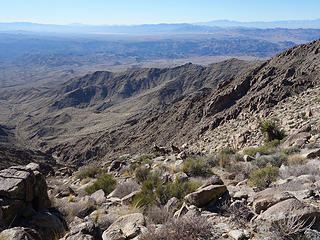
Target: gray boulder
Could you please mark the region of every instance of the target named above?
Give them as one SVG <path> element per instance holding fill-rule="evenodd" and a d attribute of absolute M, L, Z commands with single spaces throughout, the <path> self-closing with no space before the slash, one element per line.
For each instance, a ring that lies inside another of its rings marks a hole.
<path fill-rule="evenodd" d="M 101 189 L 97 191 L 92 194 L 91 197 L 96 203 L 97 204 L 101 205 L 103 203 L 107 200 L 106 199 L 104 191 Z"/>
<path fill-rule="evenodd" d="M 7 229 L 0 233 L 0 239 L 7 240 L 42 240 L 42 239 L 38 233 L 32 229 L 21 227 L 17 227 L 13 228 Z"/>
<path fill-rule="evenodd" d="M 140 234 L 142 229 L 145 225 L 145 221 L 144 216 L 140 213 L 133 213 L 135 214 L 131 214 L 123 216 L 117 219 L 107 230 L 103 232 L 102 239 L 105 240 L 121 240 L 132 239 L 136 237 Z"/>
<path fill-rule="evenodd" d="M 280 202 L 288 199 L 295 198 L 293 195 L 285 191 L 281 191 L 273 188 L 269 188 L 259 192 L 252 196 L 253 200 L 253 208 L 254 212 L 258 214 L 262 211 L 264 211 L 274 205 Z"/>
<path fill-rule="evenodd" d="M 203 207 L 209 204 L 209 203 L 218 199 L 228 191 L 225 185 L 212 185 L 202 188 L 200 187 L 198 190 L 185 196 L 184 200 L 187 204 L 192 205 L 194 205 L 198 207 Z"/>
<path fill-rule="evenodd" d="M 315 218 L 315 223 L 312 227 L 319 231 L 320 226 L 319 222 L 320 218 L 320 209 L 310 205 L 308 205 L 294 198 L 291 198 L 280 202 L 274 205 L 269 208 L 264 212 L 257 217 L 257 221 L 265 221 L 271 223 L 277 223 L 281 221 L 284 221 L 289 218 L 294 219 L 294 218 L 301 221 L 305 221 L 310 222 Z"/>
<path fill-rule="evenodd" d="M 37 164 L 27 165 L 29 166 L 16 166 L 6 169 L 0 171 L 0 206 L 3 214 L 3 222 L 7 225 L 11 224 L 13 219 L 18 220 L 21 215 L 24 211 L 24 209 L 31 206 L 35 211 L 39 211 L 44 209 L 50 207 L 50 201 L 47 192 L 47 187 L 46 182 L 44 177 L 37 169 Z"/>

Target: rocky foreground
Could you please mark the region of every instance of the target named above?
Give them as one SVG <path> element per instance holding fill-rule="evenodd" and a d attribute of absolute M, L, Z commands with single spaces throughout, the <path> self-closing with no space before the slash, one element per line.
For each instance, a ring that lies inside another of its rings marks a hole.
<path fill-rule="evenodd" d="M 98 166 L 87 166 L 75 172 L 67 168 L 56 169 L 54 176 L 48 175 L 46 179 L 40 172 L 40 165 L 32 163 L 26 166 L 14 166 L 0 171 L 0 220 L 1 228 L 0 239 L 63 239 L 67 240 L 78 239 L 101 239 L 105 240 L 146 239 L 259 239 L 320 239 L 320 147 L 316 141 L 311 144 L 309 140 L 319 135 L 313 125 L 303 131 L 280 139 L 265 139 L 264 145 L 236 151 L 230 148 L 225 149 L 216 155 L 206 156 L 173 146 L 171 149 L 155 146 L 153 154 L 137 155 L 124 155 L 117 159 Z M 272 125 L 275 131 L 281 132 L 271 120 L 264 123 Z M 268 137 L 268 132 L 263 136 Z"/>

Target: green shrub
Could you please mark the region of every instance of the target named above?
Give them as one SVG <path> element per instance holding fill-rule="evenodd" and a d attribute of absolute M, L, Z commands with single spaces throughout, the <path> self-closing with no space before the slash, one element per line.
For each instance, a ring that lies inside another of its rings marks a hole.
<path fill-rule="evenodd" d="M 195 191 L 195 190 L 201 186 L 201 182 L 192 182 L 194 181 L 187 182 L 183 182 L 179 180 L 181 179 L 177 179 L 174 183 L 170 182 L 168 183 L 164 186 L 160 184 L 158 184 L 155 192 L 157 197 L 161 203 L 162 204 L 166 204 L 168 200 L 172 198 L 172 197 L 176 197 L 177 199 L 181 200 L 188 194 Z"/>
<path fill-rule="evenodd" d="M 144 167 L 138 167 L 136 170 L 135 177 L 138 182 L 141 183 L 148 179 L 148 178 L 150 174 L 150 170 Z"/>
<path fill-rule="evenodd" d="M 143 164 L 151 164 L 152 162 L 152 158 L 153 160 L 154 156 L 153 154 L 145 154 L 141 156 L 136 160 L 139 162 Z"/>
<path fill-rule="evenodd" d="M 199 157 L 197 158 L 189 158 L 185 160 L 182 166 L 182 169 L 187 175 L 192 176 L 210 176 L 213 174 L 210 168 L 210 167 L 203 158 L 199 158 Z"/>
<path fill-rule="evenodd" d="M 93 178 L 95 177 L 103 171 L 101 168 L 95 167 L 88 167 L 81 169 L 79 173 L 76 174 L 76 179 L 80 179 L 80 180 L 90 177 L 88 178 Z"/>
<path fill-rule="evenodd" d="M 282 150 L 283 153 L 287 155 L 290 155 L 295 154 L 300 152 L 299 148 L 298 148 L 295 146 L 287 148 L 286 148 Z"/>
<path fill-rule="evenodd" d="M 276 124 L 277 123 L 273 120 L 266 120 L 260 124 L 260 129 L 263 134 L 265 134 L 266 138 L 267 143 L 268 142 L 276 139 L 280 140 L 284 139 L 286 135 L 284 131 L 285 130 L 280 130 Z"/>
<path fill-rule="evenodd" d="M 117 184 L 116 180 L 110 175 L 109 174 L 105 174 L 97 179 L 95 183 L 94 183 L 90 186 L 89 186 L 84 190 L 89 194 L 91 194 L 101 189 L 107 194 L 111 193 L 115 188 Z"/>
<path fill-rule="evenodd" d="M 264 168 L 253 171 L 250 175 L 249 183 L 250 185 L 262 188 L 265 188 L 269 186 L 272 182 L 276 181 L 277 178 L 279 174 L 279 169 L 280 168 L 269 165 Z"/>
<path fill-rule="evenodd" d="M 134 196 L 132 203 L 134 206 L 139 207 L 153 206 L 156 202 L 156 197 L 154 193 L 154 190 L 155 186 L 153 181 L 149 180 L 145 180 L 142 184 L 142 187 L 140 192 Z"/>
<path fill-rule="evenodd" d="M 259 168 L 263 168 L 267 166 L 268 164 L 274 166 L 279 167 L 284 163 L 285 163 L 287 159 L 287 155 L 286 155 L 283 153 L 279 152 L 271 155 L 263 155 L 259 157 L 255 160 L 252 163 L 258 167 Z"/>
<path fill-rule="evenodd" d="M 269 142 L 268 142 L 261 146 L 257 147 L 255 147 L 244 149 L 244 154 L 249 155 L 254 157 L 258 152 L 263 155 L 266 155 L 275 153 L 277 150 L 277 146 L 281 145 L 280 144 L 280 141 L 277 139 L 274 140 Z"/>

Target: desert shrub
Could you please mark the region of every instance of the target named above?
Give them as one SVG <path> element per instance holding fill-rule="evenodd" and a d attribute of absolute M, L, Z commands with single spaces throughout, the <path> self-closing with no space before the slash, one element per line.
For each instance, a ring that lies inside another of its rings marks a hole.
<path fill-rule="evenodd" d="M 173 183 L 171 182 L 167 183 L 164 187 L 162 184 L 158 184 L 155 190 L 156 195 L 159 200 L 161 204 L 166 204 L 169 199 L 173 197 L 175 197 L 180 200 L 181 200 L 188 194 L 195 191 L 195 190 L 201 186 L 201 182 L 192 182 L 194 181 L 187 182 L 183 182 L 178 179 Z"/>
<path fill-rule="evenodd" d="M 151 223 L 156 224 L 163 224 L 169 221 L 170 217 L 171 219 L 173 215 L 173 212 L 170 212 L 166 210 L 163 206 L 157 206 L 155 205 L 149 208 L 148 208 L 144 214 Z"/>
<path fill-rule="evenodd" d="M 198 216 L 194 216 L 190 217 L 185 216 L 177 219 L 174 218 L 167 222 L 162 229 L 156 229 L 152 226 L 147 229 L 149 230 L 139 236 L 141 240 L 151 240 L 149 239 L 158 240 L 177 240 L 175 239 L 184 240 L 198 239 L 201 240 L 210 239 L 213 237 L 212 230 L 212 226 L 205 217 Z"/>
<path fill-rule="evenodd" d="M 148 178 L 150 174 L 150 170 L 147 168 L 143 167 L 139 167 L 136 169 L 135 178 L 139 183 L 141 183 L 148 179 Z"/>
<path fill-rule="evenodd" d="M 225 168 L 227 165 L 231 165 L 234 161 L 238 161 L 239 160 L 236 153 L 236 150 L 230 148 L 226 148 L 224 149 L 223 149 L 218 153 L 217 158 L 218 163 L 221 168 Z"/>
<path fill-rule="evenodd" d="M 295 154 L 300 152 L 299 148 L 298 148 L 295 146 L 287 148 L 286 148 L 282 150 L 283 153 L 287 155 L 290 155 Z"/>
<path fill-rule="evenodd" d="M 267 166 L 268 164 L 273 166 L 280 167 L 287 159 L 287 155 L 286 155 L 283 153 L 279 152 L 271 155 L 263 155 L 257 158 L 253 161 L 252 160 L 252 164 L 256 165 L 259 168 L 263 168 Z"/>
<path fill-rule="evenodd" d="M 141 156 L 136 160 L 139 162 L 143 164 L 151 164 L 152 162 L 152 158 L 153 160 L 154 156 L 153 154 L 145 154 Z"/>
<path fill-rule="evenodd" d="M 286 165 L 290 166 L 297 165 L 303 165 L 307 163 L 308 161 L 308 159 L 298 154 L 296 154 L 288 156 L 286 163 Z"/>
<path fill-rule="evenodd" d="M 264 168 L 253 171 L 250 175 L 249 183 L 250 185 L 262 188 L 265 188 L 269 186 L 272 182 L 276 181 L 277 178 L 279 174 L 279 168 L 274 166 L 269 165 L 265 167 Z"/>
<path fill-rule="evenodd" d="M 263 134 L 265 134 L 267 142 L 275 140 L 275 139 L 280 140 L 284 139 L 286 135 L 284 131 L 285 130 L 280 130 L 278 126 L 277 126 L 275 121 L 273 120 L 266 120 L 260 124 L 260 129 Z"/>
<path fill-rule="evenodd" d="M 142 184 L 141 191 L 133 197 L 132 205 L 139 207 L 146 207 L 154 205 L 156 202 L 156 197 L 154 193 L 155 185 L 153 181 L 149 180 L 145 180 Z"/>
<path fill-rule="evenodd" d="M 189 158 L 185 160 L 182 166 L 182 169 L 187 175 L 192 176 L 210 176 L 213 174 L 210 168 L 210 167 L 204 159 L 202 158 L 196 157 L 198 158 Z"/>
<path fill-rule="evenodd" d="M 86 167 L 80 170 L 79 173 L 76 174 L 76 179 L 78 179 L 82 180 L 86 178 L 93 178 L 97 176 L 97 175 L 102 173 L 103 171 L 103 169 L 96 167 L 92 167 L 92 166 L 90 167 Z"/>
<path fill-rule="evenodd" d="M 118 184 L 116 188 L 113 193 L 114 198 L 115 197 L 122 198 L 135 191 L 139 190 L 140 188 L 139 184 L 138 184 L 134 181 L 130 180 L 123 183 Z"/>
<path fill-rule="evenodd" d="M 289 166 L 281 167 L 280 172 L 280 177 L 284 179 L 289 177 L 293 176 L 297 177 L 303 175 L 309 175 L 318 176 L 319 174 L 318 166 L 319 162 L 317 161 L 315 162 L 309 162 L 303 165 L 298 164 Z"/>
<path fill-rule="evenodd" d="M 104 194 L 108 194 L 111 192 L 115 189 L 117 183 L 115 179 L 110 175 L 109 174 L 105 174 L 98 178 L 95 183 L 94 183 L 90 186 L 89 186 L 84 190 L 89 194 L 91 194 L 101 189 L 106 193 Z"/>
<path fill-rule="evenodd" d="M 254 157 L 257 153 L 259 153 L 263 155 L 266 155 L 275 153 L 277 150 L 277 146 L 281 145 L 280 144 L 280 141 L 276 139 L 275 140 L 268 142 L 261 146 L 257 147 L 248 148 L 244 149 L 244 154 L 249 155 Z"/>

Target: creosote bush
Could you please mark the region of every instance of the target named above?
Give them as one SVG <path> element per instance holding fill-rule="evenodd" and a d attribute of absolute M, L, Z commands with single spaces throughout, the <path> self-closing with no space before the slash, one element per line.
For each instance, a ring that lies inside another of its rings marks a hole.
<path fill-rule="evenodd" d="M 177 179 L 174 183 L 170 182 L 164 185 L 162 184 L 161 180 L 157 174 L 150 174 L 147 180 L 142 183 L 142 187 L 140 192 L 135 196 L 133 200 L 132 205 L 140 207 L 149 207 L 155 204 L 155 203 L 166 204 L 170 198 L 175 197 L 181 200 L 188 194 L 195 191 L 202 184 L 198 182 L 183 182 Z"/>
<path fill-rule="evenodd" d="M 260 188 L 267 188 L 272 182 L 276 181 L 279 174 L 279 168 L 274 166 L 269 165 L 265 167 L 264 168 L 253 171 L 250 175 L 249 184 Z"/>
<path fill-rule="evenodd" d="M 284 131 L 285 130 L 280 130 L 278 126 L 276 124 L 275 120 L 266 120 L 260 124 L 260 129 L 263 134 L 265 134 L 267 142 L 275 140 L 275 139 L 280 140 L 284 139 L 286 135 Z"/>
<path fill-rule="evenodd" d="M 95 183 L 94 183 L 90 186 L 89 186 L 84 190 L 89 194 L 91 194 L 101 189 L 107 194 L 111 193 L 115 188 L 117 184 L 117 182 L 111 175 L 107 174 L 105 174 L 98 178 Z"/>
<path fill-rule="evenodd" d="M 189 176 L 209 176 L 213 175 L 212 171 L 211 171 L 210 167 L 204 159 L 199 157 L 195 157 L 197 158 L 189 158 L 185 160 L 182 166 L 182 170 Z"/>

